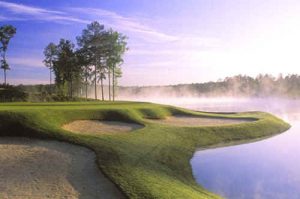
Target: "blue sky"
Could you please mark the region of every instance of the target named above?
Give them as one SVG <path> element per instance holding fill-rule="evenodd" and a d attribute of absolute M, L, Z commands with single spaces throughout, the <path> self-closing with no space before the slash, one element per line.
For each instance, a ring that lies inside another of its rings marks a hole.
<path fill-rule="evenodd" d="M 11 41 L 8 51 L 8 60 L 12 68 L 8 73 L 8 81 L 12 84 L 19 84 L 48 83 L 48 69 L 42 64 L 44 47 L 50 42 L 58 42 L 60 38 L 66 38 L 75 41 L 75 37 L 81 34 L 81 30 L 90 22 L 96 20 L 103 24 L 108 28 L 111 27 L 123 33 L 129 37 L 128 43 L 130 50 L 126 53 L 123 67 L 123 76 L 120 80 L 120 85 L 157 85 L 214 81 L 224 77 L 239 74 L 244 74 L 255 76 L 259 73 L 269 73 L 274 75 L 300 72 L 300 1 L 296 0 L 184 0 L 111 0 L 107 1 L 85 0 L 65 0 L 55 1 L 51 0 L 35 1 L 31 0 L 15 1 L 0 1 L 0 25 L 11 24 L 17 27 L 17 33 Z M 0 79 L 2 83 L 3 78 L 1 73 Z"/>

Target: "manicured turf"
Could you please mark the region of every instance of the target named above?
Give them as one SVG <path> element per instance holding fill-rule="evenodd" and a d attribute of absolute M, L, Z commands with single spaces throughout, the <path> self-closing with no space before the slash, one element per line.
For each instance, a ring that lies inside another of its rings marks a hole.
<path fill-rule="evenodd" d="M 179 108 L 148 103 L 124 102 L 117 102 L 113 103 L 107 102 L 102 103 L 94 102 L 74 102 L 70 103 L 12 103 L 0 104 L 0 136 L 22 136 L 42 138 L 49 138 L 73 143 L 85 146 L 95 151 L 97 155 L 99 168 L 130 198 L 219 198 L 219 196 L 209 192 L 197 184 L 193 178 L 189 162 L 194 152 L 198 148 L 234 141 L 245 140 L 245 141 L 275 135 L 286 130 L 291 126 L 283 121 L 269 114 L 260 112 L 253 112 L 233 114 L 217 114 L 191 111 Z M 112 135 L 101 135 L 97 136 L 73 134 L 60 128 L 64 124 L 76 120 L 84 120 L 87 119 L 113 120 L 138 123 L 145 127 L 131 133 Z M 258 119 L 255 121 L 233 125 L 202 127 L 186 127 L 170 126 L 148 122 L 143 118 L 162 118 L 175 114 L 200 115 L 206 117 L 245 118 Z"/>

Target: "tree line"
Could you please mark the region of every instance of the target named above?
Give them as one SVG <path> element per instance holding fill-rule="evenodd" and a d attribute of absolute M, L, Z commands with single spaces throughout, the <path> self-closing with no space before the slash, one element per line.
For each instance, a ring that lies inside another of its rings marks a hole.
<path fill-rule="evenodd" d="M 77 44 L 77 48 L 75 48 L 75 44 L 70 40 L 61 38 L 58 44 L 50 43 L 44 48 L 44 64 L 49 68 L 50 78 L 50 85 L 52 85 L 52 72 L 55 76 L 55 84 L 56 92 L 61 95 L 66 95 L 72 98 L 76 95 L 81 97 L 82 90 L 84 88 L 85 98 L 88 98 L 88 88 L 92 83 L 94 86 L 94 95 L 95 99 L 98 99 L 97 83 L 100 83 L 101 99 L 105 101 L 104 80 L 108 80 L 108 99 L 114 101 L 116 93 L 117 80 L 122 74 L 120 65 L 123 63 L 123 56 L 127 48 L 126 36 L 112 29 L 105 29 L 103 25 L 95 21 L 90 24 L 83 30 L 81 35 L 76 37 Z"/>
<path fill-rule="evenodd" d="M 190 97 L 218 97 L 222 96 L 227 97 L 279 97 L 296 98 L 300 98 L 300 75 L 296 74 L 284 75 L 286 76 L 280 74 L 276 77 L 269 74 L 260 74 L 255 77 L 252 77 L 244 75 L 237 75 L 232 77 L 228 77 L 221 79 L 217 81 L 213 81 L 202 83 L 184 84 L 164 86 L 157 86 L 135 87 L 123 87 L 120 90 L 119 96 L 124 98 L 132 96 L 139 97 L 183 97 L 181 96 Z"/>

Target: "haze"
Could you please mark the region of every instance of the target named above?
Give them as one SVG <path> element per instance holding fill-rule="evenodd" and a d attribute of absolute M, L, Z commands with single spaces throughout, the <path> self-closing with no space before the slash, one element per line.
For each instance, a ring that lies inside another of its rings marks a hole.
<path fill-rule="evenodd" d="M 264 1 L 256 0 L 217 0 L 205 1 L 191 0 L 183 1 L 179 0 L 165 1 L 128 0 L 98 1 L 69 1 L 65 0 L 57 1 L 53 5 L 51 0 L 41 1 L 25 0 L 23 1 L 0 1 L 0 25 L 11 24 L 18 28 L 18 33 L 11 42 L 8 51 L 8 59 L 12 69 L 8 74 L 10 84 L 22 84 L 48 83 L 48 69 L 42 64 L 44 47 L 51 41 L 57 42 L 61 38 L 72 38 L 75 43 L 75 36 L 80 34 L 82 29 L 91 21 L 96 20 L 124 33 L 129 37 L 128 44 L 130 50 L 127 52 L 123 66 L 123 76 L 120 80 L 120 85 L 124 86 L 135 85 L 160 85 L 212 81 L 229 76 L 240 74 L 255 76 L 260 73 L 268 73 L 276 76 L 280 73 L 286 74 L 299 72 L 300 60 L 298 54 L 300 50 L 300 1 L 294 0 L 268 0 Z M 4 81 L 0 75 L 0 82 Z"/>

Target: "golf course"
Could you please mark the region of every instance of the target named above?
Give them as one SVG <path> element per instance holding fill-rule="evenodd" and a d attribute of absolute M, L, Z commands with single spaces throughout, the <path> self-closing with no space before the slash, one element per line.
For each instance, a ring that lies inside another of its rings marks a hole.
<path fill-rule="evenodd" d="M 1 197 L 14 196 L 25 194 L 26 198 L 48 197 L 53 198 L 193 198 L 222 198 L 217 195 L 206 190 L 195 182 L 191 169 L 190 160 L 197 149 L 230 144 L 236 142 L 247 142 L 272 136 L 281 133 L 290 128 L 289 124 L 270 114 L 262 112 L 227 113 L 199 112 L 171 106 L 140 102 L 103 102 L 91 101 L 89 102 L 6 103 L 0 103 L 0 129 L 1 153 L 7 155 L 0 158 L 0 164 L 9 170 L 10 175 L 5 175 L 5 169 L 0 174 L 4 183 L 1 187 Z M 18 176 L 18 169 L 11 168 L 10 161 L 22 169 L 23 165 L 33 170 L 18 180 L 19 188 L 14 190 L 12 186 L 16 186 L 16 183 L 8 183 Z M 38 192 L 45 195 L 37 196 Z M 84 180 L 90 181 L 86 184 Z M 97 188 L 98 184 L 102 188 Z M 16 195 L 11 195 L 12 191 Z"/>

